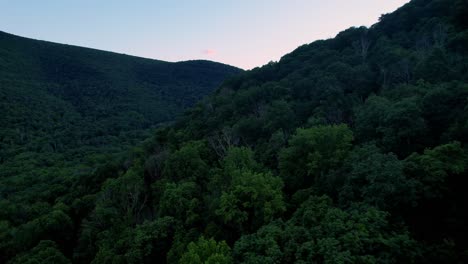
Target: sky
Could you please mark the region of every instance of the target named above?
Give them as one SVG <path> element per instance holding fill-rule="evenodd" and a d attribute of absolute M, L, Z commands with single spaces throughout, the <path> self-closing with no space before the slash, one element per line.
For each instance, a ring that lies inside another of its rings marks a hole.
<path fill-rule="evenodd" d="M 213 60 L 246 69 L 254 68 L 279 59 L 299 46 L 316 40 L 334 37 L 339 32 L 352 26 L 370 26 L 378 21 L 381 14 L 392 12 L 410 0 L 36 0 L 0 0 L 0 31 L 31 38 L 93 48 L 166 61 L 179 61 L 197 59 Z"/>

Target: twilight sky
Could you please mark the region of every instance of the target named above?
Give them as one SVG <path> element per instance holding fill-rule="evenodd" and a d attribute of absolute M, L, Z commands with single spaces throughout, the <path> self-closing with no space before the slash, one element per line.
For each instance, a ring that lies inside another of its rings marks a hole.
<path fill-rule="evenodd" d="M 168 61 L 177 61 L 193 59 L 205 59 L 217 61 L 247 69 L 263 65 L 271 61 L 276 61 L 302 44 L 309 43 L 315 40 L 333 37 L 339 32 L 349 27 L 362 25 L 369 26 L 376 22 L 382 13 L 390 13 L 410 0 L 36 0 L 0 0 L 0 31 L 32 38 L 105 50 Z"/>

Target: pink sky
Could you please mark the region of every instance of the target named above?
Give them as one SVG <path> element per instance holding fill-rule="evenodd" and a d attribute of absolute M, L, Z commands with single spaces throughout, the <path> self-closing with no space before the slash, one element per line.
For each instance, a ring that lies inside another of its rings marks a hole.
<path fill-rule="evenodd" d="M 0 30 L 27 37 L 94 48 L 161 60 L 174 61 L 197 59 L 213 60 L 247 69 L 263 65 L 271 61 L 276 61 L 302 44 L 309 43 L 315 40 L 333 37 L 339 32 L 352 26 L 369 26 L 377 22 L 381 14 L 392 12 L 410 0 L 238 0 L 234 1 L 222 0 L 149 0 L 129 1 L 125 0 L 101 1 L 90 0 L 70 1 L 44 0 L 40 1 L 8 1 L 1 5 Z"/>

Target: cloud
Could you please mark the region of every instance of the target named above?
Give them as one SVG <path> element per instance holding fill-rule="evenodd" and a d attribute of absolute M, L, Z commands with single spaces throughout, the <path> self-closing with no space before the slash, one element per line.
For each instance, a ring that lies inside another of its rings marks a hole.
<path fill-rule="evenodd" d="M 215 56 L 217 53 L 217 51 L 213 49 L 205 49 L 207 50 L 203 50 L 202 53 L 207 56 Z"/>

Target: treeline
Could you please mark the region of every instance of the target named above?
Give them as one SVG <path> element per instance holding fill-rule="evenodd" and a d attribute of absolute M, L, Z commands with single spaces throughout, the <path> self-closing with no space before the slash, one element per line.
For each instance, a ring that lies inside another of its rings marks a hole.
<path fill-rule="evenodd" d="M 4 202 L 1 231 L 0 255 L 14 263 L 41 262 L 48 258 L 60 263 L 152 263 L 156 261 L 171 263 L 464 263 L 468 261 L 468 212 L 465 204 L 468 194 L 464 189 L 464 178 L 468 176 L 468 44 L 468 3 L 464 0 L 414 0 L 393 13 L 382 16 L 379 22 L 370 28 L 351 28 L 330 39 L 302 46 L 280 60 L 229 79 L 209 98 L 197 104 L 173 125 L 160 128 L 144 143 L 119 159 L 107 160 L 99 169 L 72 182 L 73 188 L 59 199 L 38 204 L 32 213 L 48 206 L 48 214 L 27 222 L 17 220 L 26 218 L 13 203 Z"/>

